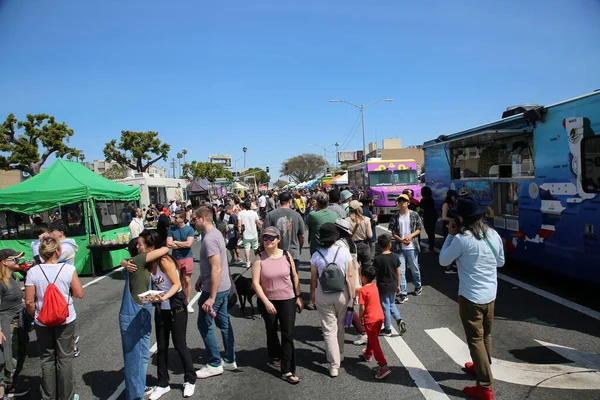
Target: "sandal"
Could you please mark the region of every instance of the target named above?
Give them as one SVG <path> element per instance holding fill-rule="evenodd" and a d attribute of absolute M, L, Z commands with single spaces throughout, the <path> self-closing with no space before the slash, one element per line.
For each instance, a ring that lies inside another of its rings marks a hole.
<path fill-rule="evenodd" d="M 273 369 L 280 370 L 281 366 L 281 363 L 279 359 L 272 359 L 271 361 L 266 364 Z"/>
<path fill-rule="evenodd" d="M 292 373 L 290 371 L 289 373 L 281 375 L 281 379 L 282 379 L 293 385 L 300 383 L 300 379 Z"/>

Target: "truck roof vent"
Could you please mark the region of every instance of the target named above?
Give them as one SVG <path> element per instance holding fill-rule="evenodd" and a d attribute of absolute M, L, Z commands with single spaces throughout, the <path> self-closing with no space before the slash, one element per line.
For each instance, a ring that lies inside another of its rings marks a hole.
<path fill-rule="evenodd" d="M 526 112 L 526 111 L 534 109 L 541 107 L 540 106 L 536 104 L 520 104 L 522 105 L 517 105 L 509 107 L 502 114 L 502 119 L 509 117 Z"/>

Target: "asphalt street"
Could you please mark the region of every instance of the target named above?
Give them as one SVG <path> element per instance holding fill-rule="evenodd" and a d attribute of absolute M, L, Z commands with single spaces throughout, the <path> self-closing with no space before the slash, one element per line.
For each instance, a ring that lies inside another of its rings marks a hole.
<path fill-rule="evenodd" d="M 227 399 L 298 399 L 341 399 L 377 397 L 383 399 L 463 399 L 462 387 L 474 384 L 474 380 L 461 370 L 460 362 L 464 362 L 464 334 L 458 313 L 457 298 L 458 280 L 456 276 L 446 275 L 437 262 L 437 253 L 425 253 L 420 256 L 424 293 L 418 297 L 409 295 L 409 300 L 399 307 L 409 330 L 401 337 L 381 338 L 383 350 L 392 369 L 392 374 L 382 381 L 374 380 L 376 363 L 367 364 L 358 359 L 362 347 L 353 345 L 355 331 L 351 328 L 346 331 L 345 359 L 339 378 L 329 378 L 317 311 L 304 310 L 298 317 L 296 325 L 297 375 L 303 380 L 295 387 L 280 379 L 278 373 L 267 366 L 266 341 L 263 320 L 250 316 L 250 308 L 243 314 L 238 305 L 231 311 L 231 321 L 235 334 L 239 370 L 196 382 L 196 397 Z M 600 399 L 600 314 L 584 313 L 503 280 L 499 280 L 493 342 L 496 399 Z M 77 334 L 81 336 L 81 356 L 74 360 L 77 392 L 81 399 L 124 399 L 123 382 L 124 375 L 118 317 L 124 282 L 120 271 L 98 280 L 84 276 L 85 298 L 75 302 L 77 313 Z M 39 399 L 40 365 L 35 333 L 31 333 L 31 340 L 23 376 L 24 384 L 31 386 L 32 391 L 26 398 Z M 196 325 L 197 312 L 189 315 L 187 338 L 195 365 L 199 368 L 203 363 L 204 347 Z M 163 399 L 178 399 L 182 397 L 183 372 L 176 351 L 170 349 L 171 391 Z M 308 250 L 306 246 L 301 257 L 300 273 L 303 295 L 307 301 L 309 279 Z M 148 371 L 148 385 L 156 384 L 156 361 L 154 356 Z M 231 272 L 243 272 L 245 268 L 233 266 Z M 192 282 L 197 278 L 199 271 L 196 262 Z M 199 242 L 194 245 L 194 256 L 198 255 Z M 409 292 L 413 287 L 408 272 Z"/>

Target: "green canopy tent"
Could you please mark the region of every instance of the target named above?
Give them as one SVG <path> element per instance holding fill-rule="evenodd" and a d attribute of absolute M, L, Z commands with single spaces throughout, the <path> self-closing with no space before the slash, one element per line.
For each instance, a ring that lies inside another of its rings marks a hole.
<path fill-rule="evenodd" d="M 47 223 L 53 222 L 51 217 L 55 217 L 69 227 L 69 237 L 76 240 L 79 248 L 75 259 L 78 272 L 83 274 L 93 272 L 90 250 L 86 247 L 89 243 L 90 235 L 94 233 L 106 240 L 114 240 L 118 233 L 128 231 L 127 220 L 131 218 L 131 206 L 140 202 L 140 187 L 134 187 L 111 181 L 93 172 L 82 164 L 59 159 L 39 174 L 19 184 L 0 190 L 0 210 L 9 211 L 20 214 L 5 215 L 3 236 L 0 242 L 0 248 L 9 248 L 26 252 L 25 257 L 32 258 L 31 249 L 31 242 L 35 240 L 32 219 L 35 214 L 49 213 Z M 121 251 L 105 252 L 101 255 L 104 269 L 113 268 L 128 253 Z"/>

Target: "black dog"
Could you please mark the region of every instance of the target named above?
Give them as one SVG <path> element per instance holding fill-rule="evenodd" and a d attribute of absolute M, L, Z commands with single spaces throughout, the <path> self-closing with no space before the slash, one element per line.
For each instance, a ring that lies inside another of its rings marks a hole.
<path fill-rule="evenodd" d="M 245 313 L 246 300 L 248 302 L 252 311 L 252 316 L 256 313 L 251 298 L 255 296 L 255 292 L 252 286 L 252 280 L 243 276 L 242 277 L 240 273 L 232 274 L 232 279 L 235 283 L 235 285 L 242 312 Z"/>

